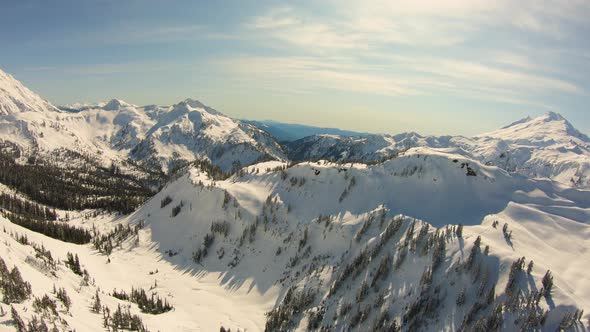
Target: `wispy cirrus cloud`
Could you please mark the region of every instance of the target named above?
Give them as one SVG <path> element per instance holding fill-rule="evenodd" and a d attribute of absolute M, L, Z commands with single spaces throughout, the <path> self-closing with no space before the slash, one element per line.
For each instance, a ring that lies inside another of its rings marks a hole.
<path fill-rule="evenodd" d="M 246 57 L 229 60 L 225 63 L 237 73 L 268 80 L 295 80 L 309 83 L 317 87 L 394 96 L 446 94 L 452 96 L 491 100 L 505 103 L 551 107 L 537 100 L 539 96 L 550 92 L 582 95 L 587 93 L 577 82 L 569 79 L 567 74 L 554 59 L 534 57 L 536 45 L 532 44 L 525 50 L 518 38 L 534 36 L 548 40 L 548 45 L 567 37 L 567 31 L 572 28 L 567 20 L 573 16 L 580 18 L 579 10 L 587 7 L 587 3 L 574 1 L 562 7 L 558 2 L 525 1 L 517 3 L 509 1 L 458 0 L 444 1 L 333 1 L 328 11 L 329 15 L 311 14 L 298 8 L 283 6 L 269 9 L 261 15 L 251 18 L 244 26 L 262 44 L 270 48 L 281 49 L 285 55 Z M 495 30 L 500 30 L 511 38 L 494 36 Z M 575 19 L 575 24 L 588 24 L 582 19 Z"/>
<path fill-rule="evenodd" d="M 242 75 L 253 80 L 271 82 L 280 82 L 284 85 L 290 82 L 310 88 L 318 88 L 345 91 L 378 94 L 393 96 L 418 94 L 418 92 L 401 80 L 375 73 L 370 66 L 363 65 L 345 58 L 281 57 L 265 57 L 241 56 L 237 58 L 230 58 L 214 60 L 213 63 L 229 73 Z"/>
<path fill-rule="evenodd" d="M 325 56 L 303 57 L 283 57 L 243 56 L 214 60 L 213 64 L 233 75 L 239 75 L 254 82 L 263 82 L 275 87 L 292 84 L 310 89 L 328 89 L 368 94 L 374 94 L 390 96 L 409 96 L 450 95 L 462 98 L 482 99 L 511 104 L 530 105 L 553 108 L 527 97 L 532 94 L 555 90 L 570 93 L 583 93 L 583 89 L 569 82 L 519 71 L 512 71 L 475 62 L 427 57 L 410 57 L 381 55 L 377 63 L 351 57 L 333 57 Z M 404 74 L 397 74 L 402 70 Z"/>

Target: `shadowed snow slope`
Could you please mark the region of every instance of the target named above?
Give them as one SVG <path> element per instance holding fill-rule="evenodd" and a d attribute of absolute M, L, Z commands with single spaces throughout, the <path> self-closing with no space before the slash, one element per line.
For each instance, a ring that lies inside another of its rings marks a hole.
<path fill-rule="evenodd" d="M 533 180 L 464 158 L 453 149 L 414 148 L 385 163 L 371 166 L 361 164 L 303 163 L 281 170 L 285 164 L 274 162 L 253 165 L 244 170 L 244 174 L 221 181 L 212 181 L 200 170 L 194 169 L 172 182 L 132 216 L 130 220 L 145 220 L 153 241 L 162 249 L 179 254 L 168 259 L 200 274 L 223 273 L 219 284 L 230 290 L 255 289 L 263 294 L 280 285 L 282 295 L 290 285 L 316 285 L 322 295 L 338 277 L 339 270 L 317 276 L 323 282 L 318 286 L 316 277 L 305 277 L 307 269 L 323 265 L 342 268 L 366 247 L 370 248 L 379 242 L 385 219 L 400 214 L 420 219 L 441 230 L 458 223 L 466 225 L 464 237 L 447 245 L 447 276 L 467 260 L 469 245 L 478 235 L 491 252 L 485 268 L 497 285 L 496 294 L 503 294 L 512 261 L 524 256 L 535 263 L 535 269 L 523 290 L 525 294 L 539 289 L 543 275 L 548 269 L 554 272 L 556 289 L 546 305 L 550 311 L 548 327 L 556 326 L 565 312 L 577 307 L 590 309 L 590 278 L 583 272 L 590 261 L 590 193 L 545 180 Z M 434 330 L 457 330 L 467 310 L 455 307 L 454 300 L 461 288 L 457 285 L 448 287 L 446 318 L 428 326 Z M 400 286 L 415 287 L 420 275 L 428 265 L 420 256 L 413 257 L 415 268 L 406 267 L 392 277 L 394 291 L 404 294 Z M 411 305 L 412 297 L 400 299 L 401 303 L 391 304 L 392 315 L 404 313 L 404 305 Z M 350 284 L 351 289 L 359 289 L 362 279 Z M 501 227 L 508 224 L 510 236 L 503 235 Z M 346 292 L 342 299 L 354 299 L 354 292 Z M 165 196 L 173 201 L 161 208 Z M 307 242 L 311 253 L 303 253 Z M 404 228 L 414 219 L 406 218 Z M 192 262 L 197 253 L 199 264 Z M 207 246 L 207 235 L 213 239 Z M 393 246 L 393 253 L 402 249 Z"/>

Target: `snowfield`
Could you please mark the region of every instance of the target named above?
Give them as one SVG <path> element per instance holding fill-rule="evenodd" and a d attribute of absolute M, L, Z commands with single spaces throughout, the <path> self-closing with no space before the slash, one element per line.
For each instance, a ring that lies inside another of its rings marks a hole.
<path fill-rule="evenodd" d="M 546 270 L 554 271 L 555 285 L 550 301 L 542 306 L 553 309 L 548 319 L 547 329 L 558 324 L 562 314 L 573 307 L 590 310 L 590 280 L 586 268 L 590 262 L 590 196 L 587 191 L 572 189 L 547 181 L 514 176 L 496 167 L 470 162 L 469 167 L 478 175 L 469 177 L 459 154 L 417 147 L 383 164 L 370 166 L 360 164 L 302 163 L 283 170 L 273 170 L 287 165 L 273 162 L 250 166 L 244 174 L 221 181 L 210 180 L 200 169 L 191 169 L 169 184 L 134 214 L 123 217 L 104 215 L 88 219 L 73 215 L 70 223 L 107 232 L 117 224 L 145 224 L 136 237 L 127 238 L 108 258 L 90 246 L 67 244 L 24 229 L 2 218 L 0 222 L 8 233 L 26 234 L 29 240 L 50 250 L 54 256 L 63 260 L 68 252 L 76 252 L 94 282 L 88 286 L 80 286 L 81 279 L 59 263 L 56 276 L 51 276 L 36 269 L 26 258 L 35 255 L 30 247 L 22 245 L 3 232 L 2 255 L 9 266 L 18 265 L 25 279 L 32 283 L 34 294 L 49 293 L 53 285 L 66 288 L 74 303 L 70 314 L 60 315 L 77 331 L 95 330 L 100 325 L 102 317 L 89 311 L 94 293 L 99 290 L 103 302 L 113 307 L 126 302 L 107 296 L 113 289 L 148 288 L 157 284 L 153 292 L 165 296 L 174 306 L 174 311 L 158 315 L 141 314 L 145 324 L 153 331 L 215 331 L 221 326 L 250 331 L 264 330 L 266 315 L 285 294 L 288 286 L 323 281 L 325 287 L 331 284 L 340 261 L 378 240 L 377 220 L 360 241 L 354 240 L 369 215 L 385 213 L 386 219 L 403 213 L 404 225 L 416 217 L 442 230 L 447 224 L 465 224 L 462 238 L 449 238 L 444 263 L 449 265 L 466 260 L 472 242 L 479 236 L 483 245 L 489 246 L 490 273 L 497 282 L 496 295 L 503 294 L 511 262 L 523 256 L 536 264 L 528 282 L 537 289 Z M 389 286 L 393 297 L 401 297 L 415 286 L 429 260 L 411 252 L 401 269 L 383 283 Z M 428 325 L 428 329 L 455 330 L 459 326 L 466 309 L 454 308 L 456 288 L 447 290 L 445 306 L 439 318 Z M 217 234 L 205 257 L 197 264 L 193 258 L 194 252 L 202 247 L 205 234 L 212 234 L 212 223 L 226 221 L 230 227 L 227 235 Z M 292 267 L 292 259 L 300 254 L 299 245 L 304 229 L 309 229 L 308 238 L 311 254 Z M 324 267 L 316 279 L 308 280 L 305 272 L 319 256 Z M 246 239 L 240 246 L 240 238 L 257 220 L 261 224 L 253 240 Z M 391 307 L 392 311 L 402 313 L 409 299 Z M 317 216 L 331 216 L 330 225 L 318 224 Z M 507 222 L 512 238 L 507 240 L 500 229 Z M 169 195 L 173 200 L 162 209 L 161 200 Z M 177 216 L 172 217 L 171 208 L 183 204 Z M 296 330 L 306 330 L 306 323 L 302 318 Z M 340 201 L 341 194 L 347 187 L 349 193 Z M 496 229 L 492 225 L 494 220 L 501 224 Z"/>

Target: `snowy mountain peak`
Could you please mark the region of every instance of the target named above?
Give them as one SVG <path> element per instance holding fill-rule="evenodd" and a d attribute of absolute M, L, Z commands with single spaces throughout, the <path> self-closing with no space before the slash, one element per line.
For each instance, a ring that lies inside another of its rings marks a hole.
<path fill-rule="evenodd" d="M 55 111 L 59 110 L 38 95 L 27 88 L 19 81 L 12 76 L 0 70 L 0 115 L 7 115 L 21 112 L 32 111 L 36 112 Z"/>
<path fill-rule="evenodd" d="M 118 99 L 112 99 L 102 107 L 104 110 L 108 110 L 113 111 L 119 110 L 126 107 L 131 106 L 131 105 L 122 100 Z"/>
<path fill-rule="evenodd" d="M 545 121 L 560 121 L 565 120 L 567 121 L 561 114 L 550 111 L 541 117 L 545 118 Z"/>
<path fill-rule="evenodd" d="M 197 100 L 189 98 L 186 99 L 179 103 L 181 104 L 185 104 L 193 108 L 206 108 L 206 106 L 204 104 Z"/>
<path fill-rule="evenodd" d="M 542 123 L 551 122 L 558 121 L 556 122 L 565 121 L 566 125 L 571 125 L 561 114 L 551 111 L 543 115 L 535 118 L 528 116 L 501 128 L 499 129 L 504 129 L 518 127 L 523 124 L 535 124 Z"/>
<path fill-rule="evenodd" d="M 212 108 L 206 105 L 195 99 L 188 98 L 184 100 L 173 106 L 172 110 L 189 112 L 195 110 L 202 112 L 206 112 L 215 115 L 223 115 L 223 114 Z"/>
<path fill-rule="evenodd" d="M 542 144 L 568 143 L 573 141 L 582 144 L 590 143 L 590 139 L 579 131 L 568 121 L 560 114 L 553 112 L 549 112 L 541 116 L 534 118 L 527 117 L 493 132 L 479 136 L 480 137 L 486 137 L 499 138 L 506 141 L 518 141 L 522 142 L 527 141 L 534 145 Z"/>

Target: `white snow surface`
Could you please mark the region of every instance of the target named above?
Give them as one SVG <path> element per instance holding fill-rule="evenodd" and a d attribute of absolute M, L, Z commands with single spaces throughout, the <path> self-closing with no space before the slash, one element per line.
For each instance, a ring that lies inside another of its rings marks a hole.
<path fill-rule="evenodd" d="M 437 228 L 460 223 L 466 224 L 462 239 L 448 242 L 445 261 L 449 264 L 467 259 L 470 244 L 478 236 L 482 236 L 482 245 L 490 245 L 491 279 L 497 280 L 496 293 L 502 295 L 512 261 L 523 256 L 536 263 L 529 282 L 537 289 L 546 270 L 553 271 L 556 285 L 550 302 L 541 306 L 558 308 L 548 317 L 547 330 L 556 327 L 564 312 L 576 306 L 590 312 L 590 279 L 585 268 L 590 262 L 590 192 L 572 188 L 548 180 L 531 179 L 465 158 L 454 149 L 412 148 L 396 158 L 379 165 L 352 164 L 338 165 L 326 161 L 301 163 L 280 171 L 275 168 L 287 166 L 281 162 L 268 162 L 247 167 L 241 176 L 235 176 L 223 181 L 213 181 L 201 169 L 192 168 L 174 180 L 133 214 L 124 217 L 102 216 L 86 219 L 74 213 L 70 222 L 91 229 L 94 225 L 104 232 L 119 224 L 146 223 L 137 238 L 128 239 L 110 257 L 111 263 L 89 245 L 82 246 L 63 243 L 29 231 L 0 218 L 2 228 L 28 236 L 30 240 L 51 250 L 54 255 L 63 259 L 68 251 L 77 253 L 84 267 L 88 269 L 95 283 L 89 286 L 80 286 L 80 279 L 60 264 L 55 277 L 37 271 L 25 257 L 33 255 L 30 247 L 22 246 L 4 233 L 0 252 L 10 266 L 17 265 L 37 296 L 49 292 L 53 284 L 67 289 L 74 302 L 71 316 L 63 315 L 70 327 L 80 331 L 94 331 L 101 323 L 101 316 L 88 311 L 95 291 L 100 290 L 103 302 L 113 307 L 122 302 L 107 295 L 114 289 L 148 288 L 157 281 L 156 293 L 167 298 L 176 307 L 173 311 L 156 316 L 140 314 L 151 331 L 212 331 L 221 326 L 250 331 L 263 331 L 267 312 L 283 297 L 289 285 L 314 285 L 321 279 L 328 287 L 334 277 L 328 269 L 306 275 L 306 271 L 318 256 L 326 267 L 337 266 L 350 259 L 364 247 L 375 243 L 381 231 L 374 225 L 360 242 L 353 240 L 368 215 L 384 212 L 389 216 L 402 215 L 406 225 L 416 218 Z M 427 257 L 410 255 L 406 264 L 385 281 L 392 293 L 390 308 L 400 315 L 416 296 L 404 295 L 417 284 L 421 273 L 431 260 Z M 443 314 L 428 326 L 429 330 L 456 330 L 467 308 L 453 305 L 460 288 L 458 284 L 446 291 Z M 192 254 L 203 246 L 204 234 L 211 234 L 212 223 L 227 221 L 230 228 L 226 236 L 217 233 L 207 256 L 199 263 L 192 262 Z M 288 263 L 298 255 L 297 244 L 304 229 L 309 229 L 310 256 L 290 268 Z M 260 225 L 253 241 L 240 245 L 240 236 L 258 219 Z M 494 221 L 508 224 L 513 238 L 508 242 L 500 230 L 492 227 Z M 332 216 L 331 227 L 316 222 L 319 215 Z M 355 290 L 342 294 L 341 301 L 354 301 Z M 16 306 L 24 317 L 30 317 L 25 304 Z M 305 317 L 296 325 L 296 330 L 305 331 Z M 161 208 L 161 200 L 167 196 L 173 199 L 171 203 Z M 172 216 L 172 208 L 181 206 L 180 214 Z M 477 175 L 468 177 L 468 167 Z M 356 330 L 361 331 L 369 325 L 362 324 Z M 132 312 L 138 313 L 136 306 L 132 305 Z M 437 278 L 444 278 L 444 270 Z M 360 286 L 351 284 L 353 290 Z"/>

